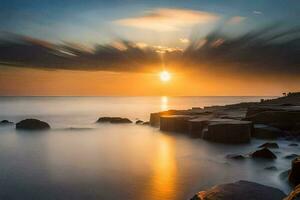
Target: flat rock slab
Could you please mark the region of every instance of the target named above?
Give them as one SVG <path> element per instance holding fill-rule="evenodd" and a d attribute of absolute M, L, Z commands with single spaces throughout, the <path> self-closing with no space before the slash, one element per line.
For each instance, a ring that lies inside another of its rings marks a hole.
<path fill-rule="evenodd" d="M 45 130 L 50 129 L 50 125 L 47 123 L 43 121 L 36 119 L 26 119 L 21 121 L 16 124 L 16 129 L 23 130 Z"/>
<path fill-rule="evenodd" d="M 254 126 L 254 130 L 252 136 L 261 139 L 275 139 L 281 135 L 282 135 L 282 131 L 280 129 L 266 125 L 262 124 L 255 124 Z"/>
<path fill-rule="evenodd" d="M 243 121 L 226 119 L 214 119 L 209 121 L 208 128 L 208 133 L 203 135 L 203 139 L 211 140 L 211 141 L 223 143 L 245 143 L 249 142 L 251 138 L 252 122 L 247 121 Z"/>
<path fill-rule="evenodd" d="M 160 130 L 164 131 L 179 132 L 188 132 L 188 122 L 192 117 L 188 115 L 165 115 L 160 117 Z"/>
<path fill-rule="evenodd" d="M 226 184 L 218 185 L 208 190 L 197 193 L 191 200 L 282 200 L 286 195 L 280 190 L 279 189 L 267 186 L 252 182 L 244 181 L 238 181 L 238 182 Z"/>

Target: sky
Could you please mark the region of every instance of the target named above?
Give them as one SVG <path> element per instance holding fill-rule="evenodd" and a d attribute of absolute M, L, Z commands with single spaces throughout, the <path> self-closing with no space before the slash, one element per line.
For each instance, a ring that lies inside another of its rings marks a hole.
<path fill-rule="evenodd" d="M 300 2 L 296 0 L 188 0 L 183 1 L 169 0 L 112 0 L 108 1 L 94 0 L 25 0 L 0 0 L 0 95 L 167 95 L 179 96 L 204 95 L 279 95 L 283 92 L 300 90 L 300 55 L 299 28 Z M 167 82 L 160 81 L 159 73 L 166 69 L 171 75 L 171 80 Z"/>

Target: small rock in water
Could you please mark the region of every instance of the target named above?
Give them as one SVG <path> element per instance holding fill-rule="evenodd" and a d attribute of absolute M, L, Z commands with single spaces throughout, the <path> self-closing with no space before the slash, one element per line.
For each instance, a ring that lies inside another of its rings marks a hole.
<path fill-rule="evenodd" d="M 50 129 L 50 125 L 47 123 L 43 121 L 36 119 L 26 119 L 21 121 L 16 124 L 16 129 L 29 130 L 43 130 Z"/>
<path fill-rule="evenodd" d="M 277 167 L 275 166 L 268 166 L 270 167 L 265 167 L 264 169 L 273 171 L 277 170 Z"/>
<path fill-rule="evenodd" d="M 286 156 L 283 158 L 290 159 L 294 159 L 298 157 L 298 155 L 296 154 L 290 154 Z"/>
<path fill-rule="evenodd" d="M 298 144 L 294 143 L 292 143 L 287 146 L 298 146 Z"/>
<path fill-rule="evenodd" d="M 285 196 L 285 194 L 280 190 L 279 189 L 267 186 L 252 182 L 246 181 L 238 181 L 238 182 L 226 184 L 218 185 L 209 189 L 205 191 L 202 191 L 196 194 L 191 200 L 282 200 Z"/>
<path fill-rule="evenodd" d="M 127 118 L 115 117 L 100 117 L 97 121 L 97 123 L 132 123 L 132 121 Z"/>
<path fill-rule="evenodd" d="M 143 125 L 150 125 L 150 122 L 148 121 L 144 122 L 143 121 Z"/>
<path fill-rule="evenodd" d="M 276 143 L 272 143 L 266 142 L 268 143 L 265 143 L 259 146 L 258 148 L 279 148 L 278 144 Z"/>
<path fill-rule="evenodd" d="M 138 124 L 142 124 L 145 123 L 141 120 L 138 120 L 134 123 Z"/>
<path fill-rule="evenodd" d="M 245 157 L 245 156 L 238 154 L 230 154 L 226 156 L 226 158 L 233 159 L 241 160 L 246 158 Z"/>
<path fill-rule="evenodd" d="M 267 148 L 263 148 L 263 149 L 258 150 L 253 153 L 252 152 L 252 157 L 255 158 L 260 158 L 271 159 L 275 159 L 277 158 L 275 154 Z"/>
<path fill-rule="evenodd" d="M 1 122 L 0 120 L 0 125 L 10 125 L 15 124 L 13 122 L 6 120 L 2 120 Z"/>

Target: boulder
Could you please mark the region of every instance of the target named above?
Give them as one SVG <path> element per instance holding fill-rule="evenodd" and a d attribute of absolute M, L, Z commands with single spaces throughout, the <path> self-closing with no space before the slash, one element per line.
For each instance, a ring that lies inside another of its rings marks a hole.
<path fill-rule="evenodd" d="M 238 182 L 226 184 L 219 185 L 212 187 L 212 188 L 205 191 L 202 191 L 196 194 L 191 200 L 281 200 L 286 196 L 281 190 L 268 186 L 262 185 L 257 183 L 246 181 L 238 181 Z"/>
<path fill-rule="evenodd" d="M 160 117 L 160 130 L 164 131 L 179 132 L 188 132 L 188 122 L 190 118 L 191 120 L 191 116 L 183 115 L 166 115 Z"/>
<path fill-rule="evenodd" d="M 2 120 L 1 122 L 0 120 L 0 125 L 10 125 L 15 124 L 13 122 L 6 120 Z"/>
<path fill-rule="evenodd" d="M 291 170 L 288 177 L 289 182 L 296 186 L 296 185 L 300 184 L 300 157 L 295 158 L 292 162 L 292 165 Z"/>
<path fill-rule="evenodd" d="M 47 123 L 43 121 L 36 119 L 26 119 L 21 121 L 16 124 L 16 129 L 29 130 L 45 130 L 50 129 L 50 125 Z"/>
<path fill-rule="evenodd" d="M 279 136 L 282 135 L 282 131 L 280 129 L 266 125 L 262 124 L 255 124 L 254 126 L 254 130 L 252 134 L 252 136 L 260 139 L 275 139 Z"/>
<path fill-rule="evenodd" d="M 132 123 L 132 121 L 127 118 L 115 117 L 100 117 L 97 121 L 97 123 Z"/>
<path fill-rule="evenodd" d="M 216 142 L 225 143 L 245 143 L 249 142 L 251 137 L 252 123 L 248 121 L 231 120 L 225 119 L 217 119 L 213 120 L 210 120 L 209 124 L 208 125 L 208 130 L 207 134 L 203 135 L 203 139 L 205 139 Z"/>
<path fill-rule="evenodd" d="M 275 154 L 267 148 L 263 148 L 263 149 L 258 150 L 252 153 L 251 156 L 254 158 L 258 158 L 271 159 L 275 159 L 277 158 Z"/>
<path fill-rule="evenodd" d="M 259 146 L 258 148 L 279 148 L 278 144 L 276 143 L 268 142 L 266 143 L 265 143 Z"/>

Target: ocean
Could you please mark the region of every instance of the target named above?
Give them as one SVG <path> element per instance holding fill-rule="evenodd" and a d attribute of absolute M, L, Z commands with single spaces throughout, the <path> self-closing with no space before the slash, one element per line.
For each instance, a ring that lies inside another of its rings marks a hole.
<path fill-rule="evenodd" d="M 95 123 L 98 118 L 104 116 L 115 116 L 126 117 L 134 121 L 138 119 L 148 121 L 150 113 L 170 109 L 183 109 L 206 106 L 258 101 L 263 98 L 268 99 L 274 97 L 0 97 L 0 121 L 5 119 L 15 122 L 28 118 L 36 118 L 48 122 L 52 127 L 50 131 L 32 132 L 16 131 L 14 126 L 0 126 L 0 199 L 77 200 L 82 199 L 113 200 L 117 199 L 132 200 L 178 200 L 189 199 L 197 192 L 216 185 L 241 180 L 248 180 L 271 186 L 277 187 L 287 193 L 290 189 L 287 181 L 279 175 L 290 168 L 290 161 L 283 156 L 293 153 L 300 154 L 300 148 L 287 146 L 292 141 L 278 140 L 280 148 L 275 151 L 278 158 L 274 161 L 268 161 L 247 159 L 243 160 L 230 160 L 226 158 L 226 154 L 239 153 L 247 153 L 256 150 L 258 146 L 267 141 L 253 139 L 250 144 L 236 145 L 228 145 L 209 142 L 201 139 L 194 139 L 182 134 L 168 133 L 162 132 L 157 128 L 142 125 L 130 124 L 99 124 Z M 265 167 L 277 166 L 277 170 L 266 170 Z"/>

